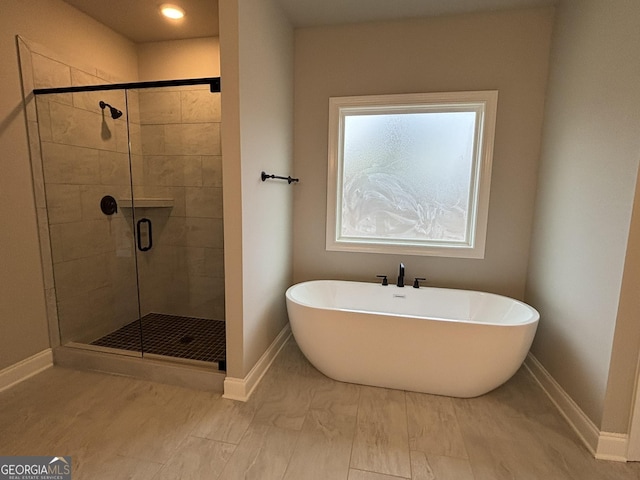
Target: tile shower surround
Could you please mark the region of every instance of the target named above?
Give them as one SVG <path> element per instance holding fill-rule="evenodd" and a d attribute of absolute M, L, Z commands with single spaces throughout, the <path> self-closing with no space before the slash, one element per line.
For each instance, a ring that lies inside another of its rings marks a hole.
<path fill-rule="evenodd" d="M 0 394 L 0 453 L 7 455 L 48 455 L 61 452 L 72 457 L 74 480 L 126 479 L 171 480 L 199 479 L 222 480 L 248 479 L 271 480 L 527 480 L 638 480 L 640 464 L 595 461 L 524 367 L 502 387 L 480 397 L 469 400 L 340 383 L 323 376 L 306 361 L 293 340 L 288 341 L 247 403 L 225 400 L 216 394 L 118 376 L 53 367 Z"/>
<path fill-rule="evenodd" d="M 122 179 L 129 171 L 125 122 L 116 123 L 106 114 L 103 123 L 98 101 L 103 100 L 125 111 L 124 92 L 89 92 L 33 97 L 32 89 L 125 82 L 104 70 L 72 60 L 44 46 L 17 36 L 27 120 L 48 319 L 51 345 L 55 347 L 62 342 L 73 341 L 85 342 L 100 337 L 137 317 L 135 274 L 131 267 L 131 226 L 120 213 L 105 222 L 104 216 L 96 215 L 93 206 L 106 193 L 130 198 L 130 189 Z M 192 191 L 182 196 L 179 191 L 174 205 L 183 207 L 182 219 L 178 219 L 173 238 L 183 242 L 173 246 L 172 261 L 167 261 L 170 267 L 188 265 L 189 273 L 179 280 L 187 284 L 177 296 L 192 303 L 200 303 L 206 291 L 215 288 L 214 311 L 207 312 L 210 317 L 223 319 L 222 220 L 207 213 L 202 217 L 186 215 L 186 197 L 195 198 Z M 182 187 L 221 187 L 221 159 L 219 153 L 219 98 L 204 99 L 205 110 L 199 111 L 196 89 L 182 88 L 180 112 L 191 123 L 213 124 L 213 139 L 206 141 L 206 153 L 198 156 L 191 146 L 183 156 L 175 155 L 180 142 L 192 140 L 187 127 L 178 127 L 164 145 L 168 157 L 175 159 L 178 172 L 173 178 L 185 177 Z M 131 133 L 139 135 L 132 145 L 137 194 L 155 195 L 154 185 L 144 187 L 141 181 L 145 160 L 142 155 L 137 92 L 130 92 Z M 49 198 L 45 195 L 43 153 L 54 157 L 60 168 L 48 168 L 48 175 L 54 180 L 48 189 Z M 55 143 L 54 134 L 58 140 L 69 139 L 69 133 L 88 130 L 94 135 L 90 139 L 68 140 L 73 144 Z M 51 125 L 51 113 L 62 117 L 67 126 L 61 129 Z M 64 252 L 56 252 L 55 275 L 51 244 L 55 241 L 63 244 Z M 78 236 L 92 248 L 84 250 L 70 246 Z M 112 246 L 95 236 L 106 231 L 112 235 Z M 73 317 L 70 323 L 59 322 L 59 314 Z M 172 188 L 174 184 L 163 181 L 159 188 Z M 73 300 L 73 292 L 83 291 L 83 295 L 74 295 L 83 302 Z M 57 288 L 64 292 L 61 300 L 57 294 Z M 202 125 L 193 131 L 202 131 Z M 81 177 L 73 179 L 72 173 Z"/>
<path fill-rule="evenodd" d="M 131 208 L 121 207 L 113 217 L 105 217 L 98 208 L 100 198 L 107 193 L 121 199 L 130 197 L 128 143 L 125 119 L 113 120 L 97 107 L 100 98 L 116 106 L 125 105 L 123 92 L 89 92 L 37 98 L 52 250 L 62 341 L 88 341 L 101 336 L 137 318 Z M 143 315 L 152 311 L 170 314 L 220 319 L 224 318 L 224 282 L 222 242 L 221 163 L 219 137 L 220 115 L 219 94 L 211 94 L 206 87 L 195 86 L 129 92 L 129 108 L 135 197 L 173 198 L 173 207 L 136 209 L 136 216 L 150 218 L 154 228 L 154 249 L 139 256 L 141 310 Z M 150 110 L 141 114 L 135 106 L 139 103 Z"/>

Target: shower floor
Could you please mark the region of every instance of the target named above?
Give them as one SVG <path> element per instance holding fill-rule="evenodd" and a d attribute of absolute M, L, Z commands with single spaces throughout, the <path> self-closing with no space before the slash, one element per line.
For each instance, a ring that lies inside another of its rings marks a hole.
<path fill-rule="evenodd" d="M 92 342 L 90 345 L 141 352 L 141 329 L 143 341 L 144 353 L 208 362 L 219 362 L 219 370 L 224 370 L 226 354 L 225 321 L 153 313 L 149 313 L 140 319 L 140 323 L 136 320 Z"/>

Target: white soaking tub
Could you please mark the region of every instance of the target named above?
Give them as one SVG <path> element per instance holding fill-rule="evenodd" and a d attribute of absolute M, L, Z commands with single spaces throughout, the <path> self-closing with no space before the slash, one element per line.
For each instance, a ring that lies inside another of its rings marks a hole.
<path fill-rule="evenodd" d="M 302 352 L 315 367 L 330 378 L 346 382 L 457 397 L 475 397 L 491 391 L 508 380 L 522 364 L 534 338 L 539 318 L 538 312 L 525 303 L 499 295 L 473 291 L 427 287 L 415 288 L 359 282 L 320 280 L 296 284 L 286 291 L 286 301 L 292 332 Z"/>

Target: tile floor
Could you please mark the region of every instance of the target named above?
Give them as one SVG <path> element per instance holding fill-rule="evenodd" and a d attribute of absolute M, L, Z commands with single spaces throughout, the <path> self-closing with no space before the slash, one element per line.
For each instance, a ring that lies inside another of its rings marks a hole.
<path fill-rule="evenodd" d="M 226 361 L 225 321 L 154 313 L 149 313 L 140 319 L 130 323 L 92 342 L 91 345 L 140 352 L 143 344 L 145 353 L 210 362 Z"/>
<path fill-rule="evenodd" d="M 560 479 L 581 480 L 640 479 L 640 465 L 608 462 L 594 460 L 526 371 L 522 368 L 507 384 L 489 394 L 475 399 L 458 399 L 340 383 L 324 377 L 305 361 L 293 339 L 288 342 L 248 403 L 225 400 L 220 395 L 117 376 L 54 367 L 0 394 L 0 455 L 72 455 L 73 480 L 167 479 L 350 480 L 433 480 Z"/>

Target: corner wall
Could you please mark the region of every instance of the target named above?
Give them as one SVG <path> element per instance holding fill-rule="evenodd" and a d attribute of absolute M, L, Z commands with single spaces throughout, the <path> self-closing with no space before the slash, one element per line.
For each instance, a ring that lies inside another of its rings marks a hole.
<path fill-rule="evenodd" d="M 407 277 L 426 277 L 429 285 L 475 289 L 504 294 L 521 299 L 524 294 L 542 124 L 549 50 L 554 9 L 544 8 L 527 10 L 300 29 L 296 30 L 295 81 L 295 176 L 301 179 L 294 201 L 294 278 L 295 282 L 323 278 L 374 281 L 377 274 L 395 275 L 400 261 L 405 263 Z M 328 142 L 328 99 L 333 96 L 483 90 L 495 90 L 499 93 L 486 252 L 483 260 L 325 251 L 325 239 Z"/>
<path fill-rule="evenodd" d="M 137 58 L 133 44 L 60 0 L 31 0 L 27 2 L 2 2 L 2 13 L 0 17 L 0 123 L 0 148 L 3 153 L 2 170 L 0 177 L 0 241 L 0 286 L 0 370 L 48 348 L 49 344 L 42 271 L 29 154 L 26 121 L 22 100 L 20 71 L 15 36 L 20 35 L 40 44 L 46 44 L 52 51 L 59 51 L 86 64 L 99 65 L 124 81 L 137 81 Z"/>
<path fill-rule="evenodd" d="M 224 215 L 225 221 L 225 259 L 227 326 L 228 377 L 245 378 L 287 323 L 284 292 L 291 283 L 292 261 L 291 247 L 293 186 L 283 183 L 260 181 L 261 170 L 286 175 L 292 173 L 293 121 L 293 29 L 274 0 L 232 0 L 220 3 L 220 31 L 223 126 L 222 130 Z"/>
<path fill-rule="evenodd" d="M 640 154 L 640 64 L 637 53 L 640 49 L 640 3 L 627 1 L 567 0 L 560 3 L 554 32 L 543 142 L 526 298 L 542 314 L 532 353 L 599 429 L 609 432 L 627 432 L 640 336 L 636 321 L 640 313 L 637 303 L 620 303 L 626 255 L 638 247 L 628 244 Z"/>

